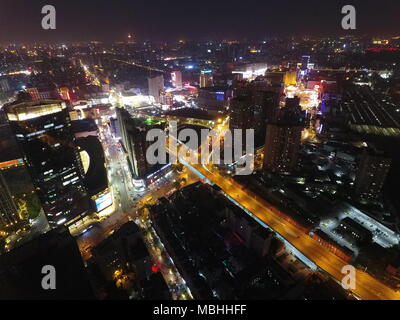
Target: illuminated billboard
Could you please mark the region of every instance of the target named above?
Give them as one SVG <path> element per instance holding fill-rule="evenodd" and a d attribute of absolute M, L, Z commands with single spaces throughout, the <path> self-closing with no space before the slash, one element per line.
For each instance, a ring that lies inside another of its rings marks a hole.
<path fill-rule="evenodd" d="M 110 192 L 101 196 L 95 200 L 96 210 L 98 212 L 99 212 L 107 208 L 113 204 L 112 193 Z"/>

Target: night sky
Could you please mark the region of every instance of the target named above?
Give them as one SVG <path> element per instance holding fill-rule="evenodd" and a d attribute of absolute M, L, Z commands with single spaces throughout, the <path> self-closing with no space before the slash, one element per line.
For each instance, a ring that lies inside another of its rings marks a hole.
<path fill-rule="evenodd" d="M 196 1 L 166 0 L 83 0 L 1 0 L 0 21 L 0 43 L 83 41 L 90 40 L 111 41 L 126 40 L 127 33 L 132 33 L 139 39 L 161 40 L 190 39 L 207 39 L 238 38 L 259 39 L 266 36 L 285 35 L 331 35 L 346 34 L 339 25 L 342 18 L 341 7 L 346 4 L 355 5 L 357 10 L 357 33 L 380 35 L 400 33 L 400 0 L 355 0 L 351 1 L 333 0 L 283 0 L 279 1 L 259 0 L 201 0 Z M 41 29 L 41 7 L 46 4 L 53 4 L 57 10 L 57 30 L 47 31 Z"/>

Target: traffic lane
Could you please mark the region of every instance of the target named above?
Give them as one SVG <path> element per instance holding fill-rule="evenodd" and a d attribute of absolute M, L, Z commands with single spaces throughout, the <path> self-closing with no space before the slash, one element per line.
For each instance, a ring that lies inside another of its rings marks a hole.
<path fill-rule="evenodd" d="M 239 200 L 243 197 L 242 206 L 255 214 L 260 220 L 268 222 L 267 224 L 275 230 L 287 240 L 291 243 L 301 252 L 312 261 L 313 261 L 322 269 L 329 272 L 335 278 L 340 281 L 344 276 L 341 271 L 344 266 L 349 264 L 321 246 L 306 234 L 300 233 L 294 226 L 277 215 L 269 209 L 269 205 L 261 205 L 245 192 L 241 191 L 235 200 Z M 392 298 L 398 297 L 398 294 L 368 274 L 360 270 L 357 270 L 357 286 L 359 287 L 354 290 L 356 294 L 362 293 L 362 295 L 371 299 L 378 299 L 383 297 Z M 234 192 L 238 190 L 228 183 L 224 183 L 226 188 L 228 184 L 228 192 Z M 226 181 L 221 181 L 218 183 L 223 183 Z M 371 281 L 374 283 L 370 286 Z M 379 290 L 378 294 L 375 290 Z M 232 198 L 235 198 L 234 193 Z"/>
<path fill-rule="evenodd" d="M 257 217 L 268 225 L 293 245 L 308 258 L 319 266 L 323 270 L 327 272 L 339 282 L 345 275 L 341 272 L 343 267 L 349 264 L 341 259 L 319 244 L 307 235 L 298 231 L 293 225 L 286 221 L 272 211 L 271 206 L 261 199 L 256 201 L 251 191 L 244 192 L 240 185 L 220 176 L 213 172 L 209 172 L 199 165 L 193 165 L 195 169 L 215 183 L 235 200 L 240 203 Z M 357 280 L 356 289 L 352 291 L 357 295 L 365 299 L 375 300 L 380 299 L 400 299 L 400 294 L 389 288 L 368 274 L 358 269 L 356 274 Z"/>

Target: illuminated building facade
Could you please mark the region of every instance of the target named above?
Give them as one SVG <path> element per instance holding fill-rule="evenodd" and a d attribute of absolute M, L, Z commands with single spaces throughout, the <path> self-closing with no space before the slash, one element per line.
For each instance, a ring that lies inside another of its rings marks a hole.
<path fill-rule="evenodd" d="M 254 107 L 252 101 L 251 96 L 247 95 L 247 96 L 242 95 L 231 100 L 230 103 L 230 130 L 239 129 L 249 129 L 253 127 L 253 111 Z"/>
<path fill-rule="evenodd" d="M 0 170 L 0 230 L 6 229 L 15 224 L 19 222 L 18 215 L 18 209 L 11 195 L 5 180 Z"/>
<path fill-rule="evenodd" d="M 31 99 L 35 101 L 44 100 L 54 100 L 52 99 L 58 100 L 62 98 L 60 92 L 55 84 L 44 80 L 44 81 L 36 83 L 36 85 L 31 87 L 27 87 L 26 92 L 33 98 Z"/>
<path fill-rule="evenodd" d="M 70 100 L 70 93 L 68 88 L 64 87 L 61 87 L 59 91 L 61 96 L 63 100 Z"/>
<path fill-rule="evenodd" d="M 168 92 L 162 92 L 160 96 L 160 101 L 163 105 L 167 105 L 169 106 L 173 105 L 174 101 L 174 98 L 172 94 Z"/>
<path fill-rule="evenodd" d="M 155 101 L 158 103 L 162 102 L 160 100 L 161 91 L 162 93 L 164 90 L 164 79 L 163 75 L 158 75 L 160 76 L 150 77 L 149 76 L 148 81 L 149 95 L 154 97 Z"/>
<path fill-rule="evenodd" d="M 134 181 L 133 182 L 136 187 L 139 188 L 145 187 L 147 178 L 153 173 L 158 170 L 160 166 L 148 163 L 146 157 L 147 148 L 154 142 L 146 141 L 147 132 L 152 129 L 163 129 L 163 125 L 152 123 L 152 121 L 139 118 L 133 118 L 126 109 L 117 108 L 117 115 L 121 133 L 122 143 L 128 156 L 128 161 L 130 165 Z"/>
<path fill-rule="evenodd" d="M 172 83 L 173 87 L 178 88 L 176 89 L 181 89 L 182 87 L 182 73 L 179 71 L 173 71 L 171 74 Z"/>
<path fill-rule="evenodd" d="M 284 108 L 280 108 L 274 117 L 276 119 L 269 119 L 267 123 L 264 160 L 264 170 L 275 173 L 288 174 L 292 172 L 296 165 L 301 141 L 301 134 L 304 127 L 304 115 L 299 104 L 299 98 L 296 97 L 291 99 L 286 99 L 286 105 Z"/>
<path fill-rule="evenodd" d="M 29 196 L 33 189 L 30 177 L 25 168 L 22 154 L 16 140 L 6 119 L 5 113 L 0 110 L 0 197 L 0 230 L 13 231 L 18 229 L 21 225 L 22 216 L 25 217 L 26 209 L 30 204 L 34 196 Z M 16 175 L 19 178 L 15 179 Z M 31 212 L 33 212 L 31 205 Z"/>
<path fill-rule="evenodd" d="M 200 88 L 211 87 L 214 85 L 213 80 L 212 70 L 205 70 L 200 72 L 199 84 Z"/>
<path fill-rule="evenodd" d="M 309 56 L 304 55 L 303 57 L 302 55 L 301 63 L 301 67 L 300 67 L 302 71 L 306 71 L 308 69 L 310 62 L 311 57 Z"/>
<path fill-rule="evenodd" d="M 80 148 L 80 152 L 85 174 L 85 180 L 84 180 L 88 195 L 90 197 L 93 210 L 98 213 L 105 212 L 104 210 L 109 209 L 113 204 L 113 199 L 111 189 L 109 185 L 106 160 L 104 151 L 101 143 L 96 135 L 86 135 L 88 136 L 78 138 L 80 132 L 75 132 L 75 136 L 77 137 L 76 143 Z M 85 122 L 80 130 L 84 130 Z M 88 130 L 92 130 L 89 127 Z"/>
<path fill-rule="evenodd" d="M 210 113 L 215 113 L 217 114 L 225 111 L 229 100 L 232 96 L 232 90 L 226 87 L 221 87 L 214 86 L 210 87 L 205 87 L 198 90 L 198 95 L 197 102 L 198 106 L 206 110 Z"/>
<path fill-rule="evenodd" d="M 283 79 L 285 87 L 286 86 L 296 86 L 297 84 L 297 72 L 295 71 L 286 71 L 284 75 L 284 79 Z"/>
<path fill-rule="evenodd" d="M 263 145 L 265 141 L 266 127 L 267 119 L 271 117 L 277 109 L 279 105 L 279 94 L 272 91 L 259 90 L 250 87 L 240 90 L 240 95 L 234 98 L 230 102 L 230 130 L 239 129 L 245 130 L 248 129 L 255 129 L 255 144 L 257 147 Z M 242 140 L 244 143 L 245 139 Z"/>
<path fill-rule="evenodd" d="M 251 63 L 232 71 L 232 73 L 242 79 L 250 80 L 254 80 L 256 77 L 260 76 L 264 76 L 267 70 L 267 64 L 263 63 Z"/>
<path fill-rule="evenodd" d="M 50 225 L 54 226 L 67 223 L 77 217 L 86 215 L 89 207 L 86 189 L 84 185 L 83 174 L 83 169 L 78 149 L 75 144 L 75 139 L 71 131 L 71 123 L 65 102 L 49 100 L 42 101 L 18 102 L 5 106 L 7 116 L 12 130 L 24 154 L 24 161 L 32 179 L 35 188 Z"/>

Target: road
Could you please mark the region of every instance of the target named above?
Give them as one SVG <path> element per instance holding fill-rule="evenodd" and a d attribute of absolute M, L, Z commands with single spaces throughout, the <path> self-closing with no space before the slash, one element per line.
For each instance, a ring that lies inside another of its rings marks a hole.
<path fill-rule="evenodd" d="M 101 132 L 101 138 L 108 162 L 110 181 L 110 185 L 113 191 L 115 207 L 115 211 L 100 221 L 96 220 L 89 220 L 82 228 L 87 228 L 90 224 L 93 227 L 77 238 L 77 242 L 82 256 L 85 262 L 92 257 L 91 249 L 108 237 L 115 231 L 128 221 L 134 221 L 142 228 L 144 236 L 144 241 L 152 258 L 154 264 L 158 266 L 171 292 L 173 299 L 180 299 L 182 300 L 193 299 L 190 290 L 181 276 L 149 222 L 148 216 L 142 208 L 146 205 L 151 205 L 156 203 L 159 198 L 164 197 L 176 188 L 176 181 L 180 181 L 182 178 L 185 183 L 182 186 L 196 182 L 200 179 L 189 170 L 185 168 L 181 173 L 173 173 L 164 177 L 155 183 L 145 192 L 139 194 L 134 190 L 126 158 L 121 148 L 119 141 L 114 139 L 107 128 L 100 128 Z M 135 200 L 131 199 L 133 195 L 137 198 Z"/>
<path fill-rule="evenodd" d="M 250 191 L 245 189 L 239 184 L 232 179 L 228 179 L 217 172 L 210 167 L 207 170 L 200 165 L 196 164 L 192 166 L 213 183 L 217 185 L 228 195 L 249 211 L 255 216 L 264 222 L 289 242 L 320 268 L 329 274 L 340 283 L 345 275 L 341 271 L 344 266 L 349 264 L 338 257 L 322 246 L 316 241 L 306 234 L 300 231 L 293 225 L 282 217 L 283 214 L 262 199 L 258 197 Z M 363 299 L 370 300 L 378 300 L 382 299 L 387 300 L 400 299 L 400 293 L 388 287 L 367 273 L 357 269 L 356 274 L 356 288 L 352 292 L 357 296 Z"/>
<path fill-rule="evenodd" d="M 218 186 L 229 196 L 244 208 L 266 224 L 291 244 L 305 256 L 338 282 L 341 283 L 346 274 L 342 273 L 343 267 L 348 265 L 348 263 L 331 252 L 327 248 L 322 246 L 315 240 L 284 218 L 285 214 L 277 209 L 255 194 L 231 178 L 222 175 L 210 165 L 206 165 L 189 163 L 188 167 L 199 173 L 212 183 Z M 350 290 L 354 295 L 362 299 L 369 300 L 400 300 L 400 292 L 395 291 L 367 273 L 356 268 L 356 288 Z M 184 159 L 180 159 L 183 164 L 188 164 L 189 156 Z"/>
<path fill-rule="evenodd" d="M 153 261 L 158 268 L 162 274 L 169 288 L 171 293 L 174 300 L 192 300 L 193 297 L 189 288 L 176 267 L 173 260 L 169 255 L 167 251 L 157 234 L 155 230 L 151 227 L 148 218 L 143 225 L 144 229 L 144 240 L 148 248 L 151 255 Z"/>

